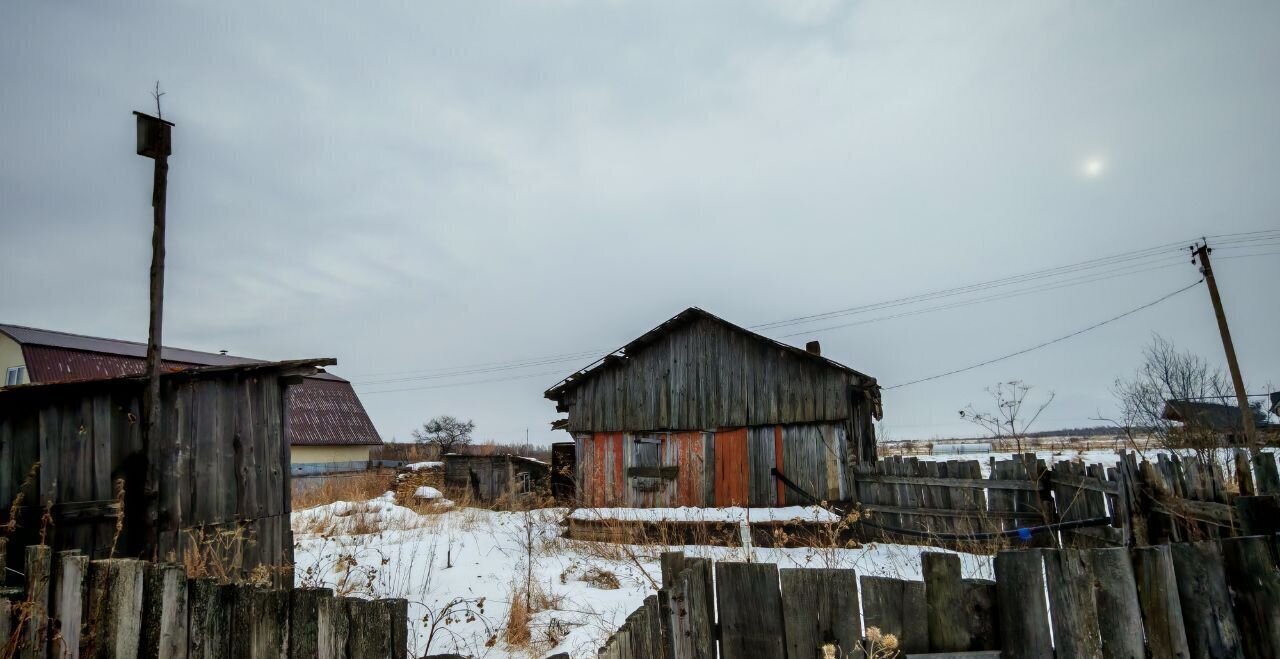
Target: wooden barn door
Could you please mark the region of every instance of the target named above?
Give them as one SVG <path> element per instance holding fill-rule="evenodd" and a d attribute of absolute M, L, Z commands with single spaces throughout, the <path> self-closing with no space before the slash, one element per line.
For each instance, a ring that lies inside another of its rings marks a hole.
<path fill-rule="evenodd" d="M 717 430 L 714 439 L 714 489 L 716 506 L 748 506 L 749 477 L 748 446 L 748 432 L 746 428 Z"/>

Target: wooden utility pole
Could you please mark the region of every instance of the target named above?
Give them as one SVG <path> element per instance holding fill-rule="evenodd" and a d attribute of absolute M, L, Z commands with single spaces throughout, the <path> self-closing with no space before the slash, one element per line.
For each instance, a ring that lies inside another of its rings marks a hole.
<path fill-rule="evenodd" d="M 148 458 L 161 454 L 157 429 L 160 409 L 163 304 L 168 157 L 171 152 L 171 130 L 173 123 L 135 111 L 137 130 L 137 154 L 154 159 L 153 192 L 152 200 L 153 212 L 152 257 L 150 269 L 150 307 L 148 344 L 146 360 L 147 386 L 142 405 L 143 420 L 142 435 Z M 146 489 L 148 498 L 153 501 L 162 485 L 155 480 L 156 466 L 152 464 L 148 469 Z M 148 520 L 148 543 L 152 551 L 158 551 L 157 533 L 158 515 Z M 157 89 L 157 109 L 159 106 L 159 93 Z"/>
<path fill-rule="evenodd" d="M 1217 287 L 1210 260 L 1211 249 L 1205 241 L 1193 250 L 1193 262 L 1198 261 L 1208 289 L 1219 329 L 1235 393 L 1242 418 L 1243 427 L 1250 450 L 1255 455 L 1260 451 L 1252 410 L 1248 404 L 1248 399 L 1219 292 Z"/>

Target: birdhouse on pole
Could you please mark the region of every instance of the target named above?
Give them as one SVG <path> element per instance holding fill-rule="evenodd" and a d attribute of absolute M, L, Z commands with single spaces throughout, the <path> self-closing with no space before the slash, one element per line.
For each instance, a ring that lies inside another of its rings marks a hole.
<path fill-rule="evenodd" d="M 136 117 L 137 139 L 136 153 L 139 155 L 155 159 L 171 155 L 171 129 L 174 123 L 137 111 L 132 112 Z"/>

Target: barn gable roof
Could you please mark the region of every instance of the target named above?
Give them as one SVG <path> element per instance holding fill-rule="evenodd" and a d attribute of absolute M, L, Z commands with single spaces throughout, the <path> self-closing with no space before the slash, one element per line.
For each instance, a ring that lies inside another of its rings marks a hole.
<path fill-rule="evenodd" d="M 32 383 L 61 383 L 138 376 L 145 367 L 146 344 L 0 323 L 0 332 L 20 344 Z M 350 382 L 333 374 L 314 369 L 300 384 L 289 389 L 290 443 L 298 445 L 381 445 L 382 441 Z M 270 366 L 273 362 L 231 355 L 183 349 L 164 346 L 162 350 L 162 366 L 166 372 L 205 371 L 212 367 Z"/>
<path fill-rule="evenodd" d="M 602 372 L 604 368 L 625 362 L 628 356 L 636 354 L 667 335 L 695 321 L 703 319 L 712 321 L 732 331 L 757 341 L 856 377 L 866 387 L 876 387 L 876 379 L 828 358 L 762 335 L 735 324 L 698 307 L 689 307 L 618 349 L 563 379 L 543 394 L 548 400 L 559 401 L 569 392 Z"/>

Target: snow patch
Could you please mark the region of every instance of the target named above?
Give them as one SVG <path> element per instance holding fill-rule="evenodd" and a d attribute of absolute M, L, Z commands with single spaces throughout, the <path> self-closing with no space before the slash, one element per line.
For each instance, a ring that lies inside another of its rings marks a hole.
<path fill-rule="evenodd" d="M 752 523 L 803 521 L 827 523 L 840 522 L 840 516 L 817 506 L 792 506 L 777 508 L 749 508 L 735 507 L 713 508 L 684 507 L 674 508 L 581 508 L 574 511 L 569 518 L 582 521 L 605 520 L 643 522 L 696 522 L 739 523 L 745 521 Z"/>

